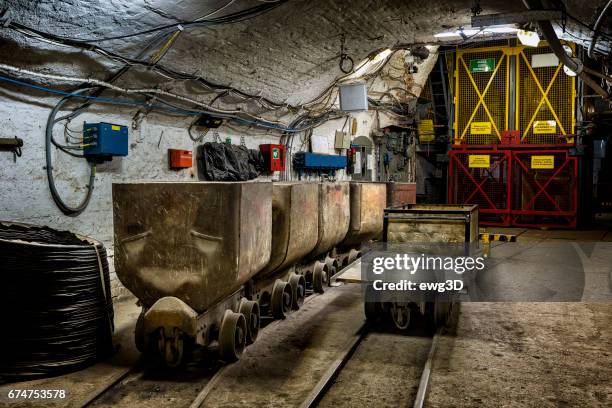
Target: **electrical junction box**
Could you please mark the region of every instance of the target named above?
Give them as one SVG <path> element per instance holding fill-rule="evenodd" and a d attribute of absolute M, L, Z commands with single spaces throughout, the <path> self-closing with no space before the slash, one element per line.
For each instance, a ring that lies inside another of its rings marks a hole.
<path fill-rule="evenodd" d="M 188 150 L 168 149 L 169 161 L 169 165 L 170 169 L 174 169 L 177 170 L 192 167 L 192 151 Z"/>
<path fill-rule="evenodd" d="M 128 128 L 124 126 L 106 123 L 84 123 L 83 134 L 84 155 L 89 158 L 109 160 L 114 156 L 127 156 L 128 152 Z"/>
<path fill-rule="evenodd" d="M 336 131 L 335 136 L 335 142 L 334 147 L 337 149 L 346 149 L 350 148 L 350 135 L 348 132 L 340 131 Z"/>
<path fill-rule="evenodd" d="M 294 155 L 294 166 L 297 170 L 304 171 L 328 171 L 334 174 L 336 170 L 342 169 L 347 167 L 347 157 L 338 155 L 321 154 L 306 152 L 299 152 Z"/>
<path fill-rule="evenodd" d="M 345 112 L 358 111 L 368 111 L 368 105 L 367 84 L 364 82 L 357 82 L 355 83 L 340 84 L 339 88 L 340 110 Z"/>
<path fill-rule="evenodd" d="M 263 144 L 258 146 L 259 147 L 264 159 L 266 171 L 270 173 L 277 171 L 285 171 L 285 145 L 279 144 Z"/>

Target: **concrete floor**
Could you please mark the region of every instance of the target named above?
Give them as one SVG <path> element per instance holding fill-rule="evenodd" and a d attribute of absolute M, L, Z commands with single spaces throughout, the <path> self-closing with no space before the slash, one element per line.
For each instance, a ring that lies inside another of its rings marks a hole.
<path fill-rule="evenodd" d="M 514 230 L 519 236 L 519 242 L 545 243 L 576 240 L 593 242 L 582 261 L 601 282 L 591 286 L 605 296 L 598 302 L 561 302 L 463 303 L 454 328 L 442 337 L 434 362 L 432 378 L 426 406 L 437 407 L 517 407 L 612 407 L 612 300 L 609 289 L 602 285 L 612 267 L 612 244 L 602 244 L 610 235 L 605 231 L 564 231 Z M 360 327 L 363 321 L 360 291 L 356 285 L 331 290 L 267 332 L 247 351 L 243 359 L 229 368 L 228 375 L 217 384 L 204 407 L 272 406 L 291 406 L 297 404 L 313 386 L 347 339 Z M 413 394 L 423 351 L 427 347 L 423 338 L 404 339 L 382 334 L 365 340 L 362 351 L 356 353 L 321 404 L 325 406 L 396 406 L 407 403 Z M 116 331 L 115 339 L 120 349 L 112 359 L 79 372 L 60 377 L 0 386 L 2 396 L 11 388 L 69 389 L 68 401 L 45 401 L 44 406 L 80 407 L 109 383 L 137 363 L 139 356 L 133 345 L 133 326 L 140 310 L 131 297 L 115 305 Z M 207 374 L 200 376 L 177 376 L 170 381 L 150 378 L 136 391 L 124 387 L 121 395 L 97 401 L 97 405 L 174 407 L 186 406 L 211 376 Z M 541 251 L 527 257 L 530 265 L 554 256 Z"/>

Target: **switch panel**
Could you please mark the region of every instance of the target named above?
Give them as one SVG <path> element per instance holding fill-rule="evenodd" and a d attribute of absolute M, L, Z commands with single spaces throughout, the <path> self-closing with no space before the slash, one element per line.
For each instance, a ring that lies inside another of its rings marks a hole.
<path fill-rule="evenodd" d="M 86 157 L 105 160 L 109 160 L 114 156 L 127 156 L 128 152 L 128 128 L 124 126 L 106 123 L 84 123 L 83 132 L 83 136 L 84 154 Z"/>

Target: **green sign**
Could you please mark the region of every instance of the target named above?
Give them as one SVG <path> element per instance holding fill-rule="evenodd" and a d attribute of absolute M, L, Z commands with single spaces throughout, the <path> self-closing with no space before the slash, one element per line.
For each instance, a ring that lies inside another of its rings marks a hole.
<path fill-rule="evenodd" d="M 474 59 L 470 60 L 469 67 L 470 72 L 474 73 L 485 72 L 492 72 L 495 67 L 495 58 L 487 58 L 485 59 Z"/>
<path fill-rule="evenodd" d="M 278 159 L 279 157 L 279 149 L 277 148 L 273 148 L 272 151 L 272 155 L 273 159 Z"/>

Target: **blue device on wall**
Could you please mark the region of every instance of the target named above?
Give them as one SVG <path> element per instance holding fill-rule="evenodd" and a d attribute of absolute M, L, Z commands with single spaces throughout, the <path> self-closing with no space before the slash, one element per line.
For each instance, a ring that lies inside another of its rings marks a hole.
<path fill-rule="evenodd" d="M 88 158 L 99 160 L 111 160 L 113 156 L 127 156 L 128 152 L 128 128 L 124 126 L 106 123 L 84 123 L 83 132 L 83 143 L 85 146 L 84 155 Z"/>
<path fill-rule="evenodd" d="M 295 169 L 301 174 L 303 172 L 328 172 L 334 176 L 336 170 L 346 168 L 347 164 L 347 157 L 338 155 L 321 154 L 306 152 L 299 152 L 294 155 L 293 161 Z"/>

